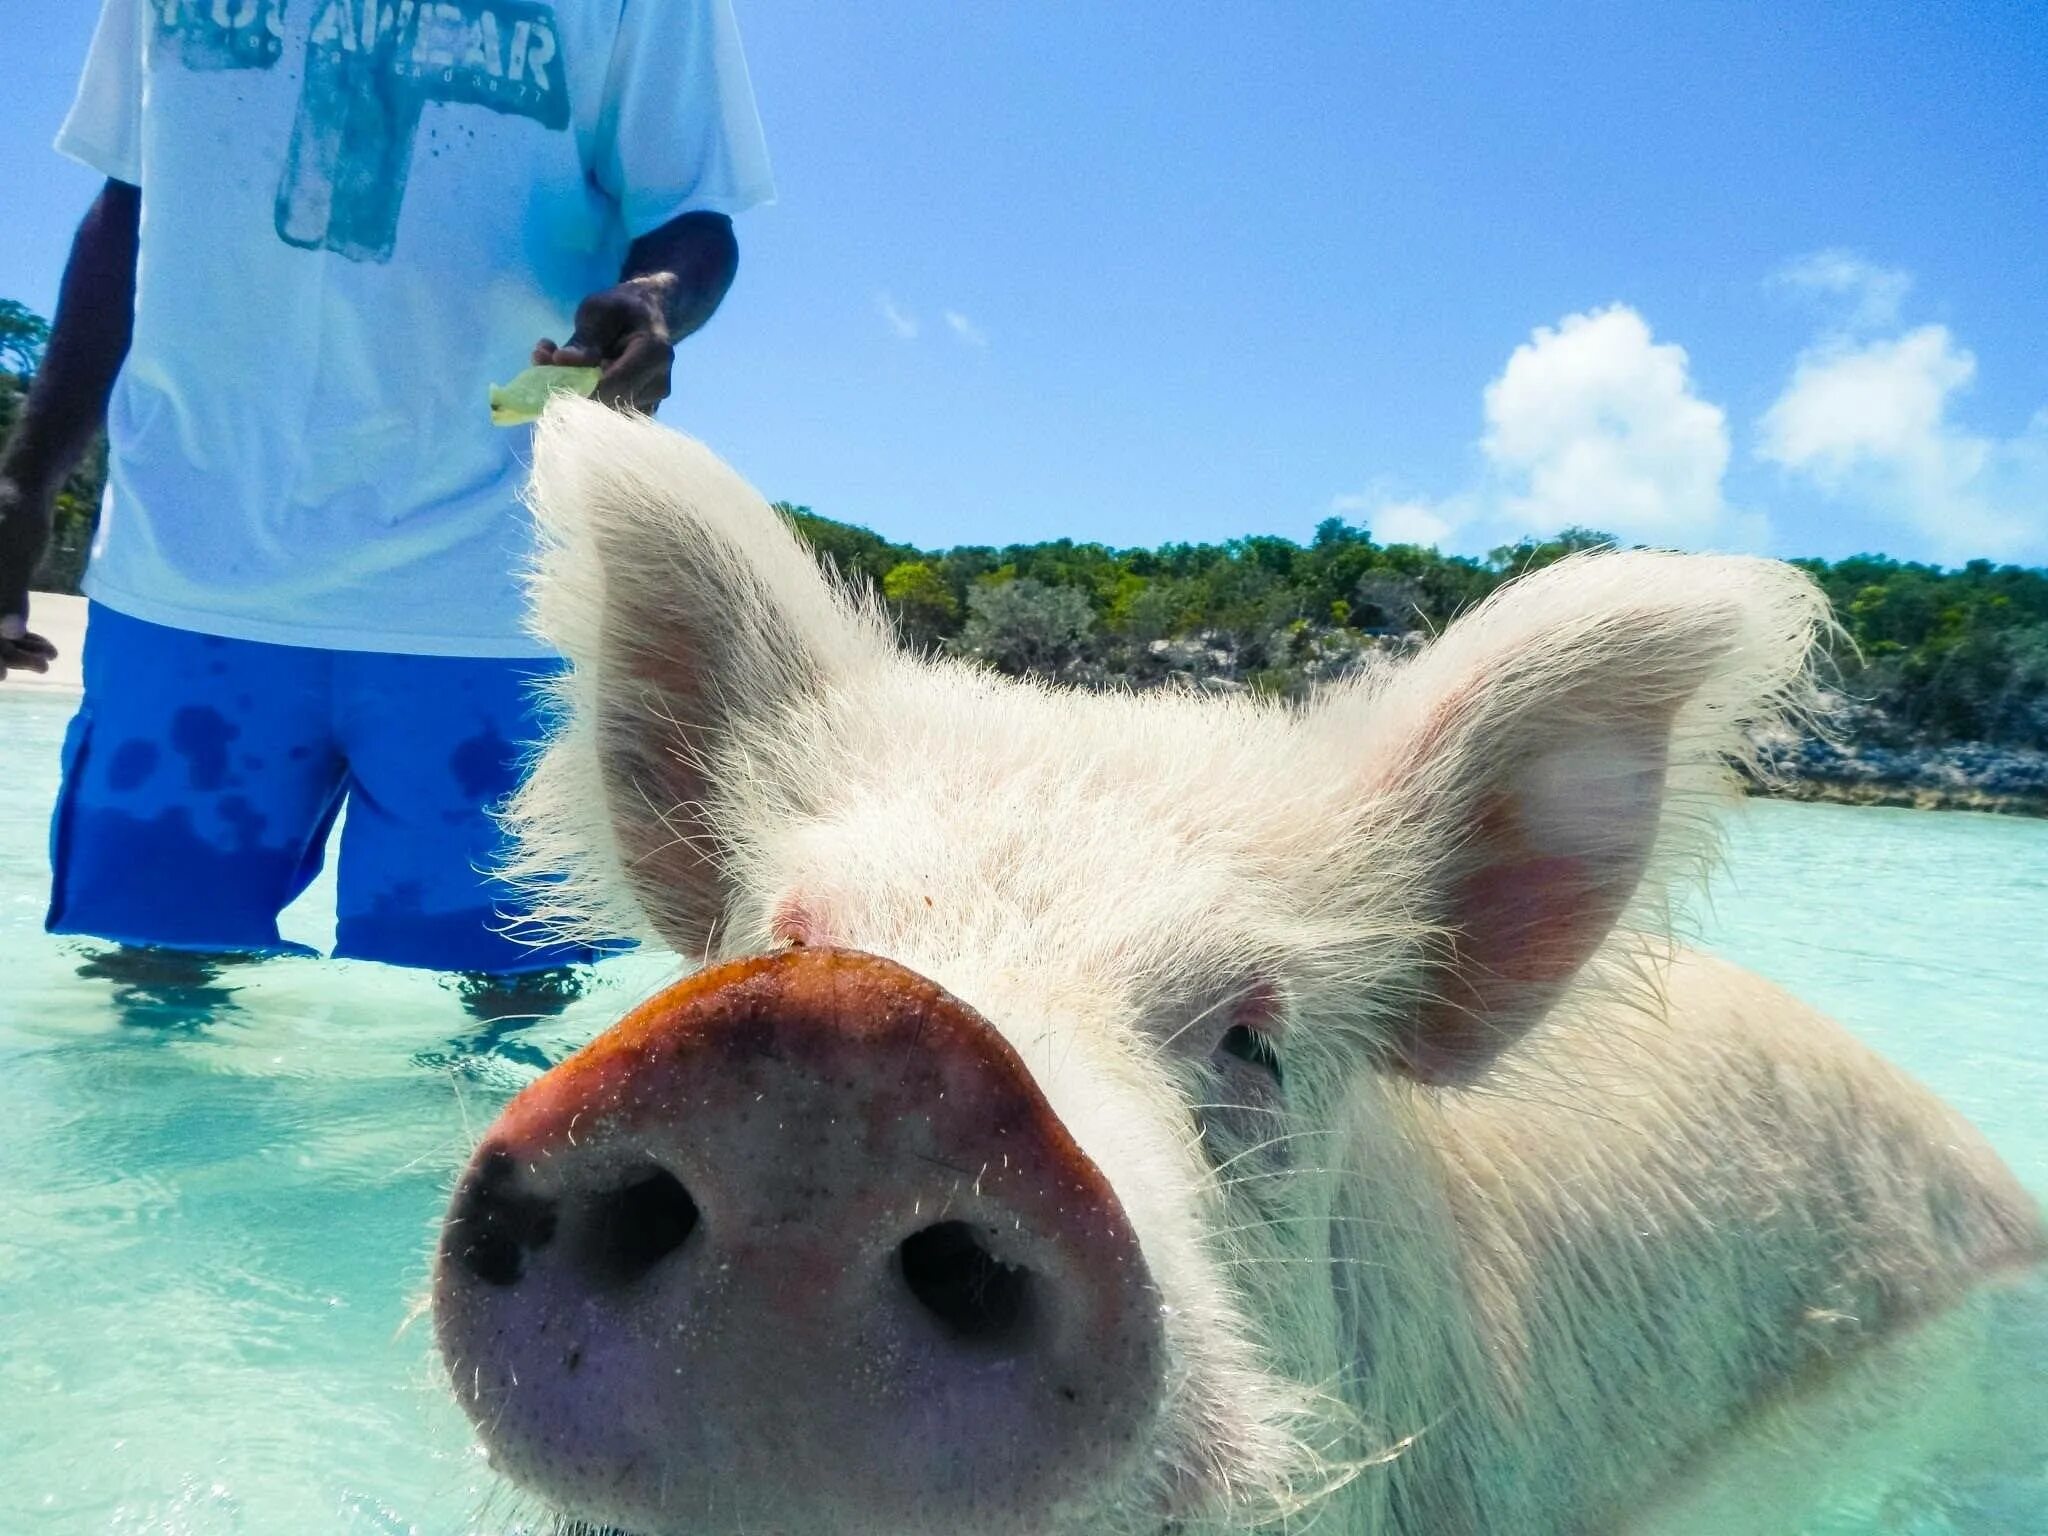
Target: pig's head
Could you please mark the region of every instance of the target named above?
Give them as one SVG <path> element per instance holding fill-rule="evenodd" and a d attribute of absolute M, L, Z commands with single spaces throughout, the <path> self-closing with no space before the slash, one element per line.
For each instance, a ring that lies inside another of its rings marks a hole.
<path fill-rule="evenodd" d="M 1776 707 L 1799 679 L 1820 609 L 1798 574 L 1762 561 L 1622 553 L 1567 562 L 1498 595 L 1413 661 L 1333 689 L 1307 708 L 1182 696 L 1079 695 L 902 653 L 877 613 L 827 580 L 786 525 L 705 449 L 651 425 L 566 401 L 540 427 L 533 498 L 550 543 L 536 581 L 538 629 L 570 658 L 560 726 L 513 812 L 543 914 L 570 932 L 640 935 L 704 965 L 520 1095 L 486 1136 L 452 1204 L 435 1280 L 438 1334 L 456 1389 L 500 1468 L 572 1519 L 648 1535 L 991 1536 L 1253 1525 L 1307 1505 L 1426 1430 L 1427 1396 L 1382 1379 L 1416 1372 L 1430 1327 L 1380 1312 L 1430 1307 L 1429 1281 L 1361 1288 L 1357 1274 L 1429 1276 L 1444 1262 L 1427 1161 L 1417 1153 L 1434 1100 L 1509 1069 L 1517 1039 L 1592 977 L 1611 932 L 1664 889 L 1659 870 L 1704 849 L 1700 804 L 1721 789 L 1743 724 Z"/>

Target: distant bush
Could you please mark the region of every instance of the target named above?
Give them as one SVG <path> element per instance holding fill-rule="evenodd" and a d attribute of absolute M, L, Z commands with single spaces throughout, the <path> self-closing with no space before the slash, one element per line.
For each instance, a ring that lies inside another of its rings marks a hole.
<path fill-rule="evenodd" d="M 950 631 L 959 617 L 961 603 L 930 560 L 899 561 L 884 574 L 881 590 L 899 619 L 905 637 L 916 643 L 931 644 Z"/>
<path fill-rule="evenodd" d="M 976 585 L 968 595 L 968 615 L 958 643 L 965 653 L 988 660 L 999 670 L 1013 675 L 1032 674 L 1059 676 L 1082 655 L 1084 640 L 1095 619 L 1086 595 L 1071 587 L 1051 587 L 1031 577 Z"/>

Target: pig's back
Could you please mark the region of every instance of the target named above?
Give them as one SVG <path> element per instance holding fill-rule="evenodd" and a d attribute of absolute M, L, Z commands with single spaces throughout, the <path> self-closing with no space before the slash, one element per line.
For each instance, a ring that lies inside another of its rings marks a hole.
<path fill-rule="evenodd" d="M 2044 1249 L 2040 1212 L 1993 1150 L 1956 1112 L 1824 1017 L 1758 977 L 1702 955 L 1686 953 L 1652 963 L 1664 1010 L 1567 1010 L 1547 1024 L 1509 1085 L 1457 1094 L 1428 1113 L 1487 1374 L 1487 1410 L 1464 1416 L 1479 1442 L 1465 1448 L 1471 1463 L 1495 1462 L 1495 1487 L 1543 1483 L 1548 1509 L 1574 1508 L 1562 1529 L 1580 1529 L 1666 1480 L 1682 1464 L 1724 1441 L 1761 1401 L 1810 1384 L 1904 1325 L 1946 1310 L 1984 1276 L 2037 1262 Z M 1504 1491 L 1490 1528 L 1548 1530 L 1540 1515 Z"/>

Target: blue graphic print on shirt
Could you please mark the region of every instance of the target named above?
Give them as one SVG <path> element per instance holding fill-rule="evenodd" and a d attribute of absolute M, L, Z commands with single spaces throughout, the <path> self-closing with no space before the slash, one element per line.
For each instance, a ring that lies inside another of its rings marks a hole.
<path fill-rule="evenodd" d="M 275 206 L 276 233 L 287 243 L 360 261 L 387 262 L 392 255 L 421 116 L 429 103 L 470 105 L 533 120 L 547 130 L 562 131 L 569 122 L 567 81 L 553 9 L 538 0 L 319 0 L 308 36 L 303 85 Z M 269 69 L 281 57 L 286 0 L 152 0 L 158 38 L 177 61 L 194 70 Z"/>
<path fill-rule="evenodd" d="M 157 36 L 189 70 L 215 70 L 272 67 L 282 55 L 285 0 L 151 0 Z"/>

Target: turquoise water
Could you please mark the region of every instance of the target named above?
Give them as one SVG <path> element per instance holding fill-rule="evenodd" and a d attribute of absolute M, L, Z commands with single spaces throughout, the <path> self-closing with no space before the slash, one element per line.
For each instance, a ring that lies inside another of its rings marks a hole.
<path fill-rule="evenodd" d="M 642 955 L 611 963 L 598 990 L 556 1021 L 491 1030 L 473 1024 L 434 978 L 379 968 L 287 958 L 228 977 L 209 1020 L 133 997 L 117 1009 L 107 982 L 78 975 L 92 949 L 42 935 L 45 823 L 66 709 L 47 700 L 0 696 L 0 1182 L 10 1217 L 0 1231 L 0 1533 L 501 1533 L 522 1527 L 522 1512 L 493 1482 L 439 1387 L 425 1323 L 408 1327 L 450 1177 L 503 1098 L 668 975 L 664 961 Z M 1971 1114 L 2034 1189 L 2048 1191 L 2048 1041 L 2039 981 L 2048 930 L 2048 822 L 1763 803 L 1738 820 L 1714 904 L 1697 916 L 1704 940 L 1823 1006 Z M 2048 1467 L 2024 1462 L 1995 1483 L 1831 1519 L 1823 1536 L 2048 1534 Z M 287 917 L 287 936 L 318 946 L 327 934 L 324 881 Z M 2048 1375 L 2048 1325 L 2027 1332 Z"/>

